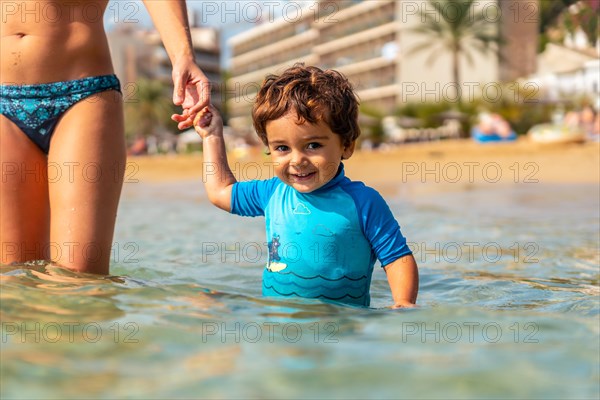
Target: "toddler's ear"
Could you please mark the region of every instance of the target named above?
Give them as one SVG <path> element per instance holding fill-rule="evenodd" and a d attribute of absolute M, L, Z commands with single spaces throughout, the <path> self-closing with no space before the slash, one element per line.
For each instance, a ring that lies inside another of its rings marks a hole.
<path fill-rule="evenodd" d="M 355 147 L 356 141 L 354 141 L 349 145 L 344 147 L 344 149 L 342 155 L 342 160 L 349 159 L 352 155 L 354 151 Z"/>

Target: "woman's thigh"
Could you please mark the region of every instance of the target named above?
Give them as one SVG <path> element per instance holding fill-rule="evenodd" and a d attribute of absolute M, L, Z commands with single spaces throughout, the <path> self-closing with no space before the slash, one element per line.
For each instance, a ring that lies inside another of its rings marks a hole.
<path fill-rule="evenodd" d="M 1 171 L 0 194 L 0 262 L 4 263 L 21 262 L 48 258 L 49 242 L 49 208 L 47 174 L 46 175 L 47 160 L 46 156 L 18 127 L 4 116 L 0 114 L 0 163 Z"/>
<path fill-rule="evenodd" d="M 123 177 L 126 160 L 122 97 L 117 91 L 109 90 L 92 96 L 75 104 L 64 114 L 56 128 L 51 144 L 48 159 L 48 170 L 51 175 L 55 169 L 60 178 L 49 180 L 49 195 L 51 215 L 50 230 L 50 242 L 58 248 L 52 260 L 66 267 L 85 272 L 107 274 L 109 270 L 110 254 L 119 199 L 123 182 Z"/>

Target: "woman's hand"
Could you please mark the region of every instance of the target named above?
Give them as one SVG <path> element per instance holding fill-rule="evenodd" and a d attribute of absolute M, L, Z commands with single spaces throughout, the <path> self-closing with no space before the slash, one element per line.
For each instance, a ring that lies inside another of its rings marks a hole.
<path fill-rule="evenodd" d="M 181 114 L 173 114 L 171 118 L 178 123 L 178 129 L 183 130 L 191 127 L 197 114 L 210 104 L 210 98 L 211 86 L 210 82 L 194 61 L 189 59 L 174 64 L 172 74 L 174 86 L 173 99 L 173 104 L 182 106 L 183 110 Z"/>

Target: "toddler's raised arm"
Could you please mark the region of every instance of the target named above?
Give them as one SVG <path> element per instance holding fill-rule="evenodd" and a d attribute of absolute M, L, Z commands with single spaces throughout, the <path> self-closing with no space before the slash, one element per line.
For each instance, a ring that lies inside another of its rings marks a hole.
<path fill-rule="evenodd" d="M 204 157 L 203 166 L 203 177 L 209 200 L 218 207 L 228 212 L 231 212 L 231 199 L 232 187 L 236 180 L 228 164 L 223 135 L 223 124 L 222 119 L 218 111 L 211 105 L 199 111 L 194 120 L 194 127 L 197 132 L 203 139 L 203 153 Z"/>

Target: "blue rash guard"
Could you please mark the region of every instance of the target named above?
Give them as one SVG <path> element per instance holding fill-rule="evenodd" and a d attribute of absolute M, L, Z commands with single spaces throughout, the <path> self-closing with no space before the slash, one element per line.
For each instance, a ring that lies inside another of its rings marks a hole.
<path fill-rule="evenodd" d="M 301 193 L 284 183 L 277 177 L 267 180 L 256 180 L 236 183 L 232 188 L 231 213 L 243 216 L 265 216 L 269 258 L 263 274 L 263 296 L 295 296 L 324 299 L 366 306 L 370 304 L 369 288 L 373 269 L 376 259 L 384 266 L 411 252 L 387 204 L 378 192 L 360 182 L 353 182 L 344 175 L 343 165 L 340 165 L 337 175 L 322 187 L 310 193 Z"/>

